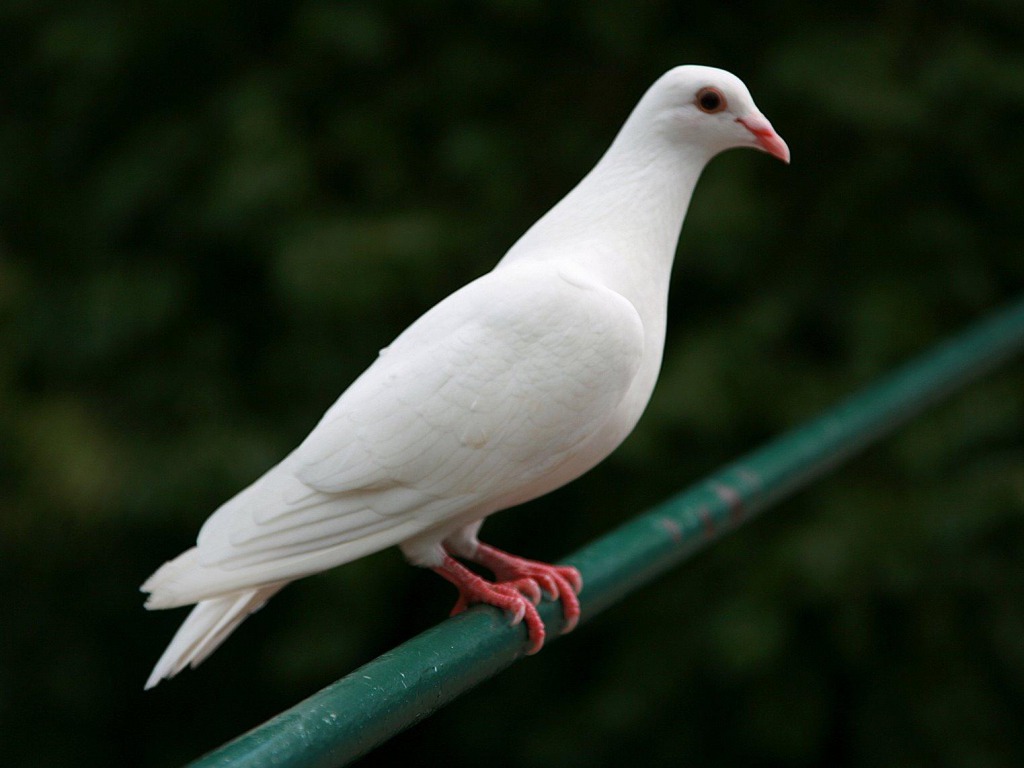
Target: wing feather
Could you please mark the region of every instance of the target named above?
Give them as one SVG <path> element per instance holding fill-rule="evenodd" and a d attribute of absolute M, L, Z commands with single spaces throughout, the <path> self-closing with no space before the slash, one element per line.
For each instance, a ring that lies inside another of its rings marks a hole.
<path fill-rule="evenodd" d="M 237 589 L 319 571 L 400 542 L 474 509 L 490 513 L 496 500 L 544 481 L 609 420 L 635 377 L 643 352 L 643 326 L 630 302 L 598 284 L 564 279 L 554 269 L 532 265 L 490 273 L 452 295 L 409 327 L 339 399 L 302 444 L 280 464 L 215 512 L 200 532 L 197 557 L 207 580 L 191 590 L 209 594 L 218 581 Z"/>

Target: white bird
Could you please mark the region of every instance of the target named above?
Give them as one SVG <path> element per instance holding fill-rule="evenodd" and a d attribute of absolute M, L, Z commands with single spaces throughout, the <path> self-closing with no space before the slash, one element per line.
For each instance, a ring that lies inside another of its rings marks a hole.
<path fill-rule="evenodd" d="M 684 215 L 701 171 L 712 156 L 732 147 L 756 147 L 788 163 L 789 149 L 754 103 L 744 83 L 727 71 L 701 66 L 679 66 L 660 77 L 639 101 L 605 154 L 579 184 L 520 238 L 493 270 L 445 298 L 406 329 L 339 398 L 304 441 L 280 463 L 217 509 L 201 528 L 196 546 L 161 566 L 143 585 L 150 610 L 196 604 L 153 670 L 146 688 L 204 660 L 243 620 L 290 582 L 398 544 L 410 563 L 432 569 L 459 588 L 455 613 L 473 603 L 488 603 L 511 613 L 513 624 L 526 620 L 533 652 L 544 643 L 544 627 L 535 608 L 542 589 L 562 602 L 567 632 L 578 620 L 581 579 L 576 569 L 524 560 L 479 542 L 476 534 L 487 515 L 546 494 L 580 476 L 608 456 L 634 428 L 652 393 L 662 360 L 670 272 Z M 495 583 L 476 576 L 455 558 L 479 563 L 496 574 Z"/>

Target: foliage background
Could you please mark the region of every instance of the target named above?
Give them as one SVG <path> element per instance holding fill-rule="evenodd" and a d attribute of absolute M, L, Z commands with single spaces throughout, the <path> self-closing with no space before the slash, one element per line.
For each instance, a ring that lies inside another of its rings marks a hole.
<path fill-rule="evenodd" d="M 229 739 L 441 618 L 451 603 L 450 587 L 387 552 L 291 587 L 200 669 L 144 695 L 140 685 L 184 613 L 145 614 L 136 586 L 161 562 L 189 545 L 206 514 L 285 454 L 376 352 L 421 311 L 491 266 L 520 233 L 590 168 L 646 86 L 669 66 L 693 61 L 737 72 L 794 150 L 791 168 L 749 151 L 716 158 L 701 182 L 683 233 L 664 376 L 638 432 L 600 469 L 557 494 L 487 523 L 490 541 L 539 558 L 558 558 L 1024 290 L 1024 7 L 1016 0 L 756 4 L 506 0 L 435 2 L 5 0 L 0 5 L 0 751 L 8 765 L 177 765 Z M 1024 764 L 1024 531 L 1023 366 L 1012 365 L 533 659 L 513 668 L 367 758 L 363 764 L 529 765 L 1004 766 Z"/>

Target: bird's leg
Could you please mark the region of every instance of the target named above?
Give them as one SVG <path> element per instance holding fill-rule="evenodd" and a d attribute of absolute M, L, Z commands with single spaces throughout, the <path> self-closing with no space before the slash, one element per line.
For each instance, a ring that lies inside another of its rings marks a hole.
<path fill-rule="evenodd" d="M 558 566 L 530 560 L 516 556 L 481 542 L 476 542 L 475 552 L 468 554 L 466 558 L 492 571 L 498 579 L 498 583 L 517 584 L 527 580 L 540 586 L 553 600 L 562 600 L 564 620 L 563 633 L 571 631 L 579 621 L 580 609 L 577 594 L 583 589 L 582 577 L 577 569 L 569 566 Z"/>
<path fill-rule="evenodd" d="M 511 625 L 515 626 L 525 620 L 531 644 L 528 654 L 536 653 L 544 645 L 545 629 L 534 604 L 540 601 L 540 588 L 533 579 L 523 578 L 495 583 L 490 582 L 475 574 L 446 553 L 440 565 L 431 569 L 457 587 L 460 596 L 451 613 L 455 615 L 478 603 L 492 605 L 510 613 L 512 617 Z"/>

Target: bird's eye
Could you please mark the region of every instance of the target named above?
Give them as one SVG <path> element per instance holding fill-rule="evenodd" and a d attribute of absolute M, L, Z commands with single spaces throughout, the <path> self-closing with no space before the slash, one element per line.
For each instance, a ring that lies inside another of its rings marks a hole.
<path fill-rule="evenodd" d="M 706 87 L 697 92 L 696 103 L 699 109 L 705 113 L 712 114 L 722 111 L 726 108 L 726 100 L 724 94 L 718 89 L 711 87 Z"/>

